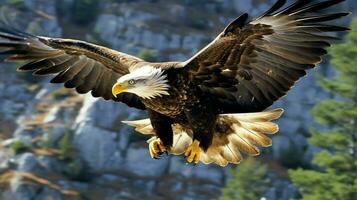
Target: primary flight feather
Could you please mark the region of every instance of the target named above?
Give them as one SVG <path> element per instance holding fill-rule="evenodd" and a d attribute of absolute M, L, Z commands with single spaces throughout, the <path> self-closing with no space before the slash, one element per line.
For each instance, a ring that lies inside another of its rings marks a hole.
<path fill-rule="evenodd" d="M 185 154 L 188 162 L 215 163 L 222 166 L 232 163 L 238 164 L 242 159 L 241 152 L 252 155 L 258 155 L 259 151 L 256 146 L 271 146 L 271 139 L 266 135 L 278 132 L 278 126 L 271 121 L 279 118 L 284 110 L 280 109 L 264 111 L 277 100 L 286 94 L 298 80 L 306 74 L 306 70 L 310 69 L 321 62 L 321 57 L 326 54 L 331 41 L 337 39 L 328 33 L 349 30 L 344 27 L 332 25 L 331 21 L 348 15 L 350 13 L 323 13 L 324 10 L 345 0 L 326 0 L 321 2 L 306 0 L 299 0 L 285 7 L 286 0 L 278 0 L 269 10 L 255 20 L 248 22 L 248 14 L 243 14 L 231 23 L 216 39 L 190 59 L 184 62 L 151 63 L 130 55 L 83 41 L 35 36 L 7 28 L 0 28 L 0 54 L 8 57 L 7 61 L 27 61 L 26 65 L 20 66 L 19 71 L 33 71 L 35 75 L 55 75 L 51 83 L 64 83 L 65 88 L 75 88 L 77 92 L 82 94 L 90 92 L 93 96 L 124 103 L 129 106 L 148 111 L 149 119 L 128 122 L 124 122 L 135 127 L 138 132 L 154 136 L 148 141 L 150 154 L 154 158 L 159 158 L 162 153 L 166 152 L 177 155 Z"/>

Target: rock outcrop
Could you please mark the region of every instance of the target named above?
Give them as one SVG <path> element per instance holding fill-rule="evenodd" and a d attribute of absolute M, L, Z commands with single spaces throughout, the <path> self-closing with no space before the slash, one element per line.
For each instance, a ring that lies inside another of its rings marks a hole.
<path fill-rule="evenodd" d="M 147 138 L 136 133 L 129 127 L 123 125 L 120 121 L 144 118 L 145 112 L 129 108 L 125 105 L 93 98 L 89 95 L 77 95 L 73 92 L 46 83 L 47 79 L 35 79 L 23 74 L 15 74 L 14 65 L 0 63 L 0 137 L 2 145 L 0 152 L 0 183 L 5 186 L 0 189 L 1 199 L 17 199 L 21 200 L 34 199 L 76 199 L 80 198 L 113 200 L 118 199 L 210 199 L 218 197 L 225 180 L 228 168 L 222 168 L 212 165 L 187 165 L 183 157 L 166 157 L 160 160 L 151 160 L 146 142 Z M 62 11 L 71 10 L 74 0 L 59 1 L 35 0 L 26 0 L 17 4 L 12 1 L 0 0 L 1 8 L 10 20 L 27 31 L 37 34 L 52 36 L 68 35 L 104 44 L 113 48 L 133 54 L 139 54 L 144 49 L 148 49 L 160 60 L 176 60 L 183 61 L 206 44 L 232 19 L 246 10 L 255 17 L 269 6 L 271 1 L 247 0 L 211 0 L 204 3 L 200 1 L 171 1 L 167 4 L 164 0 L 148 1 L 101 1 L 100 10 L 92 23 L 85 26 L 71 23 L 72 13 Z M 314 73 L 319 72 L 328 75 L 333 73 L 326 63 L 300 82 L 289 95 L 276 103 L 275 107 L 282 107 L 286 109 L 285 115 L 279 122 L 281 129 L 280 133 L 273 137 L 274 147 L 264 150 L 264 155 L 272 162 L 286 165 L 303 165 L 309 161 L 316 149 L 309 146 L 305 137 L 309 127 L 315 125 L 308 112 L 316 102 L 328 97 L 314 82 Z M 291 199 L 298 193 L 295 187 L 283 176 L 271 171 L 269 177 L 271 185 L 266 194 L 266 199 Z M 348 0 L 344 7 L 352 9 L 356 8 L 356 1 Z"/>

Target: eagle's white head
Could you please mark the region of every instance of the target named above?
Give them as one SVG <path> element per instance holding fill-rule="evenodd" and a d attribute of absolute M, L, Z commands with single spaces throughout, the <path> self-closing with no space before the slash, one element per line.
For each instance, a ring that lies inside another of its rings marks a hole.
<path fill-rule="evenodd" d="M 112 88 L 112 92 L 115 97 L 122 92 L 126 92 L 135 94 L 140 97 L 146 99 L 151 99 L 157 97 L 161 97 L 164 95 L 169 95 L 168 91 L 170 86 L 168 84 L 167 77 L 164 72 L 161 68 L 156 68 L 149 65 L 133 69 L 130 69 L 130 73 L 123 76 L 118 79 L 116 84 Z"/>

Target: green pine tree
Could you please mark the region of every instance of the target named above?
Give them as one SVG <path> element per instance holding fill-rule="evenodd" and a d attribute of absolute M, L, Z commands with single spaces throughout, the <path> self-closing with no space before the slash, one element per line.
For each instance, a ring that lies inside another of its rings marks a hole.
<path fill-rule="evenodd" d="M 253 158 L 248 158 L 250 159 L 245 160 L 239 165 L 231 170 L 229 174 L 229 178 L 225 186 L 222 190 L 222 195 L 218 200 L 258 200 L 262 198 L 263 194 L 266 189 L 267 183 L 265 178 L 267 171 L 266 166 L 259 162 L 254 160 Z"/>
<path fill-rule="evenodd" d="M 335 96 L 334 99 L 322 101 L 313 109 L 313 115 L 316 121 L 326 128 L 322 131 L 313 130 L 310 143 L 322 149 L 322 151 L 314 156 L 313 164 L 317 166 L 319 170 L 307 170 L 301 169 L 289 171 L 292 180 L 300 189 L 303 199 L 310 200 L 357 200 L 357 32 L 351 31 L 348 36 L 347 43 L 333 46 L 330 51 L 332 58 L 332 63 L 336 70 L 336 76 L 331 79 L 326 79 L 318 76 L 319 84 L 326 90 Z M 352 30 L 357 30 L 357 18 L 352 23 Z"/>

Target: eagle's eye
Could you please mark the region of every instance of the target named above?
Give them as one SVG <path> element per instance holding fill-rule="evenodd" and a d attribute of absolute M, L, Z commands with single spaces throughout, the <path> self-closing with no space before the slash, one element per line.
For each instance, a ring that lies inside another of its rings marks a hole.
<path fill-rule="evenodd" d="M 135 83 L 137 82 L 133 79 L 132 79 L 127 82 L 131 85 L 137 84 Z"/>

